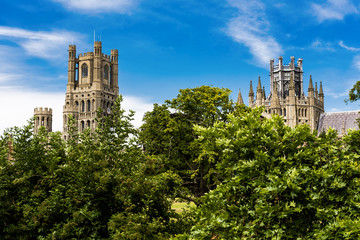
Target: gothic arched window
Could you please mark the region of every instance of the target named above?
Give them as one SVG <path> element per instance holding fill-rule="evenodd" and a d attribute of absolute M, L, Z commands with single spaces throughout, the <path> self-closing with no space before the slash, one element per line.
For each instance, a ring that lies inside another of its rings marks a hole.
<path fill-rule="evenodd" d="M 81 67 L 82 77 L 87 77 L 88 75 L 88 67 L 86 63 L 84 63 L 84 65 L 83 63 Z"/>
<path fill-rule="evenodd" d="M 109 69 L 108 65 L 105 65 L 104 68 L 104 79 L 109 79 Z"/>
<path fill-rule="evenodd" d="M 81 103 L 81 112 L 85 112 L 85 103 L 83 100 Z"/>
<path fill-rule="evenodd" d="M 87 111 L 90 112 L 91 112 L 91 104 L 90 100 L 87 100 Z"/>

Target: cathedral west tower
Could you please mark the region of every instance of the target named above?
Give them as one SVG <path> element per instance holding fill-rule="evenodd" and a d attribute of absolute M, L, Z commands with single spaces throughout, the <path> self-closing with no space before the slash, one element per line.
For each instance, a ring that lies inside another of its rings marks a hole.
<path fill-rule="evenodd" d="M 67 125 L 70 114 L 75 119 L 76 125 L 79 131 L 82 131 L 86 128 L 95 129 L 96 125 L 96 115 L 99 108 L 103 109 L 105 115 L 109 113 L 114 102 L 119 95 L 118 78 L 118 50 L 111 50 L 111 55 L 102 54 L 102 44 L 99 40 L 94 43 L 94 52 L 80 53 L 77 57 L 76 52 L 76 45 L 69 45 L 68 72 L 68 80 L 65 98 L 65 104 L 63 108 L 63 136 L 65 140 L 68 139 L 68 129 Z"/>

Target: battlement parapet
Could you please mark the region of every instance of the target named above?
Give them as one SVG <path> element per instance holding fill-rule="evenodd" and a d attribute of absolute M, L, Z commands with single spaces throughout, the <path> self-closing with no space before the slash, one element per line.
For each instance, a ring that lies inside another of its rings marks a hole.
<path fill-rule="evenodd" d="M 69 45 L 69 51 L 75 51 L 76 49 L 76 45 Z"/>
<path fill-rule="evenodd" d="M 90 57 L 94 56 L 94 53 L 92 52 L 88 52 L 86 53 L 81 53 L 79 54 L 79 58 L 82 57 Z"/>
<path fill-rule="evenodd" d="M 39 108 L 35 108 L 34 111 L 34 115 L 52 115 L 52 108 L 50 108 L 44 107 L 46 108 L 41 107 Z"/>
<path fill-rule="evenodd" d="M 95 41 L 94 44 L 95 47 L 101 47 L 102 43 L 101 41 Z"/>
<path fill-rule="evenodd" d="M 107 59 L 110 60 L 110 56 L 106 54 L 102 54 L 102 57 Z"/>
<path fill-rule="evenodd" d="M 279 57 L 279 61 L 274 67 L 273 65 L 273 70 L 276 71 L 281 70 L 279 69 L 286 70 L 290 70 L 294 69 L 296 71 L 302 71 L 302 64 L 303 60 L 304 59 L 300 58 L 298 60 L 296 65 L 294 61 L 295 59 L 296 58 L 292 56 L 291 58 L 291 62 L 288 64 L 283 64 L 283 57 L 281 56 Z M 270 64 L 272 64 L 274 63 L 274 59 L 270 59 Z"/>

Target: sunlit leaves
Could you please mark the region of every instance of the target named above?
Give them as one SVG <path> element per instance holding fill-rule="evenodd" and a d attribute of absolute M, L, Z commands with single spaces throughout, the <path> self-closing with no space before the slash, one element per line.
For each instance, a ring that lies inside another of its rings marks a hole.
<path fill-rule="evenodd" d="M 202 152 L 209 160 L 213 157 L 219 158 L 215 170 L 222 175 L 224 181 L 202 198 L 202 205 L 194 210 L 195 218 L 195 223 L 188 235 L 183 235 L 192 239 L 204 239 L 208 237 L 216 239 L 245 239 L 249 238 L 262 239 L 314 239 L 318 238 L 329 239 L 344 238 L 357 239 L 360 235 L 359 231 L 353 226 L 358 224 L 360 196 L 359 191 L 360 176 L 359 159 L 358 131 L 352 131 L 343 139 L 339 139 L 336 132 L 332 130 L 318 136 L 316 132 L 312 133 L 307 125 L 301 125 L 293 129 L 286 127 L 281 118 L 276 117 L 260 120 L 261 109 L 256 109 L 240 116 L 230 115 L 228 123 L 215 123 L 213 127 L 196 129 L 200 135 L 199 139 Z"/>

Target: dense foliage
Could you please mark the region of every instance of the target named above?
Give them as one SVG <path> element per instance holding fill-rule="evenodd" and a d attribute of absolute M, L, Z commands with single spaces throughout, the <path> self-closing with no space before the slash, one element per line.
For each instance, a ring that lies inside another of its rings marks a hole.
<path fill-rule="evenodd" d="M 120 100 L 118 100 L 113 110 L 113 115 L 106 116 L 103 120 L 98 123 L 98 129 L 92 134 L 87 130 L 82 133 L 77 134 L 73 126 L 70 130 L 72 138 L 65 143 L 61 138 L 60 133 L 48 133 L 43 129 L 38 135 L 33 135 L 31 124 L 22 129 L 15 128 L 5 133 L 1 140 L 0 191 L 0 233 L 2 239 L 166 239 L 176 231 L 174 223 L 177 216 L 171 209 L 171 201 L 180 182 L 176 174 L 170 172 L 162 171 L 160 161 L 153 157 L 146 156 L 131 138 L 136 136 L 136 130 L 130 125 L 131 115 L 126 115 L 120 107 Z M 12 135 L 13 147 L 13 161 L 7 161 L 8 135 Z"/>
<path fill-rule="evenodd" d="M 232 239 L 360 239 L 360 131 L 350 131 L 343 138 L 339 138 L 334 130 L 319 134 L 311 131 L 307 125 L 300 125 L 293 129 L 287 127 L 279 115 L 267 120 L 261 117 L 262 108 L 250 109 L 243 106 L 235 106 L 229 97 L 230 90 L 203 86 L 198 88 L 181 90 L 176 98 L 161 105 L 155 104 L 154 109 L 146 114 L 140 132 L 130 124 L 133 113 L 127 114 L 121 107 L 121 96 L 117 101 L 110 115 L 103 117 L 100 110 L 96 132 L 85 131 L 77 132 L 73 119 L 69 123 L 70 138 L 64 143 L 59 132 L 49 133 L 42 129 L 34 136 L 32 130 L 32 123 L 22 128 L 16 127 L 6 131 L 0 138 L 0 239 Z M 195 202 L 197 206 L 179 214 L 170 208 L 176 197 L 177 202 L 187 199 Z"/>
<path fill-rule="evenodd" d="M 207 128 L 197 127 L 202 154 L 212 158 L 219 158 L 215 168 L 223 174 L 225 180 L 201 199 L 201 205 L 191 213 L 194 215 L 193 226 L 189 232 L 179 239 L 225 239 L 360 239 L 360 131 L 351 131 L 342 139 L 338 139 L 336 132 L 332 130 L 317 137 L 317 132 L 312 132 L 307 125 L 301 125 L 293 129 L 284 125 L 283 121 L 279 116 L 268 120 L 259 121 L 262 108 L 253 111 L 239 116 L 230 115 L 228 123 L 218 122 L 212 127 Z"/>
<path fill-rule="evenodd" d="M 144 122 L 140 129 L 140 141 L 143 145 L 146 152 L 151 155 L 161 156 L 164 160 L 166 169 L 176 172 L 180 175 L 184 182 L 184 186 L 195 196 L 200 196 L 214 187 L 216 183 L 215 179 L 207 178 L 208 172 L 212 170 L 212 165 L 204 165 L 196 160 L 199 156 L 199 147 L 197 142 L 195 141 L 197 137 L 194 130 L 195 125 L 207 127 L 211 126 L 217 121 L 227 121 L 227 115 L 235 109 L 234 103 L 230 98 L 230 90 L 228 89 L 206 86 L 203 86 L 191 89 L 182 89 L 176 99 L 166 101 L 166 104 L 161 105 L 155 104 L 153 111 L 145 113 Z"/>

